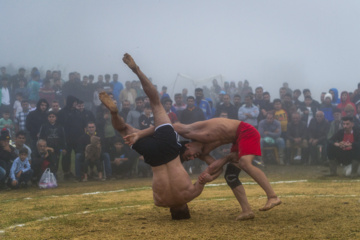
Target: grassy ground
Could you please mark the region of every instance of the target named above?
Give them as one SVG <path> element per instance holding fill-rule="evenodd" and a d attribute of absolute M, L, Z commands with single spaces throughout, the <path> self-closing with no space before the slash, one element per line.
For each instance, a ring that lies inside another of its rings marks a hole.
<path fill-rule="evenodd" d="M 245 174 L 241 174 L 250 204 L 256 213 L 255 219 L 239 222 L 234 220 L 240 212 L 240 208 L 231 191 L 226 185 L 222 177 L 206 187 L 202 195 L 190 203 L 191 219 L 180 221 L 172 221 L 168 209 L 155 207 L 152 200 L 151 179 L 132 179 L 101 182 L 76 183 L 72 182 L 60 182 L 59 187 L 55 189 L 41 190 L 33 188 L 0 192 L 0 239 L 241 239 L 360 239 L 360 194 L 360 180 L 341 177 L 331 178 L 322 177 L 327 171 L 326 167 L 307 166 L 268 166 L 265 171 L 275 190 L 282 199 L 283 204 L 267 212 L 256 211 L 266 202 L 264 191 Z"/>

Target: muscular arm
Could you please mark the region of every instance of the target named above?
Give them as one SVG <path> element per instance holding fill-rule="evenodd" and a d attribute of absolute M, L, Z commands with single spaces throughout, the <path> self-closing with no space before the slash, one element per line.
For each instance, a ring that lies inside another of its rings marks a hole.
<path fill-rule="evenodd" d="M 138 131 L 128 135 L 124 137 L 125 141 L 126 144 L 131 145 L 135 144 L 137 140 L 138 141 L 140 139 L 151 135 L 154 134 L 155 128 L 154 126 L 149 126 L 151 127 L 141 130 Z"/>

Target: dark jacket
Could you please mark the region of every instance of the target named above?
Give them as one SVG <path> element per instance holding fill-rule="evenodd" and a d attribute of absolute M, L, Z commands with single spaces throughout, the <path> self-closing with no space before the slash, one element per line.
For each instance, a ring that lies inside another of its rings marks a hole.
<path fill-rule="evenodd" d="M 308 129 L 309 136 L 309 140 L 311 138 L 316 139 L 320 142 L 321 142 L 327 139 L 327 134 L 329 130 L 330 126 L 329 122 L 325 119 L 321 122 L 317 122 L 316 118 L 312 118 L 314 119 L 311 119 Z"/>
<path fill-rule="evenodd" d="M 288 123 L 287 130 L 287 139 L 292 140 L 294 140 L 294 138 L 298 138 L 305 139 L 307 138 L 307 125 L 305 122 L 301 121 L 296 125 L 292 122 Z"/>
<path fill-rule="evenodd" d="M 328 143 L 332 145 L 334 145 L 335 142 L 339 142 L 343 141 L 344 135 L 344 129 L 340 129 L 329 139 Z M 353 133 L 354 141 L 352 145 L 352 148 L 355 149 L 359 149 L 360 147 L 360 129 L 356 127 L 353 128 Z"/>
<path fill-rule="evenodd" d="M 187 108 L 184 110 L 183 111 L 180 118 L 180 122 L 184 124 L 190 124 L 198 121 L 202 121 L 206 119 L 205 118 L 204 112 L 198 107 L 196 107 L 192 110 L 189 110 L 189 108 Z"/>
<path fill-rule="evenodd" d="M 26 119 L 26 128 L 28 132 L 29 130 L 30 136 L 33 140 L 37 140 L 37 135 L 39 132 L 42 124 L 46 123 L 47 121 L 47 111 L 49 107 L 48 101 L 44 99 L 40 99 L 37 103 L 37 108 L 29 113 Z M 47 105 L 47 107 L 45 111 L 41 111 L 40 106 L 41 103 L 46 103 Z"/>
<path fill-rule="evenodd" d="M 52 125 L 48 122 L 41 126 L 40 131 L 39 138 L 42 139 L 46 140 L 47 144 L 47 146 L 53 148 L 56 153 L 59 153 L 60 148 L 61 149 L 66 149 L 66 145 L 65 134 L 64 129 L 60 124 L 56 123 Z"/>

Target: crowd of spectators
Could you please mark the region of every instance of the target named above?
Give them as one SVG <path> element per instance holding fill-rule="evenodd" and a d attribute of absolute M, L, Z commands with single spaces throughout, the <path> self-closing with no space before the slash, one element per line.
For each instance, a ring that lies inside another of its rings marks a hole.
<path fill-rule="evenodd" d="M 41 78 L 39 70 L 34 67 L 28 76 L 24 68 L 19 69 L 18 74 L 11 76 L 6 72 L 6 68 L 2 66 L 0 76 L 0 127 L 1 131 L 0 142 L 0 186 L 9 186 L 16 188 L 30 182 L 37 183 L 45 169 L 49 168 L 59 180 L 60 173 L 64 180 L 87 181 L 91 179 L 102 181 L 110 179 L 151 176 L 151 169 L 136 152 L 126 145 L 112 125 L 110 113 L 99 99 L 98 92 L 105 91 L 114 99 L 119 109 L 119 114 L 132 126 L 139 129 L 148 128 L 154 121 L 148 98 L 144 94 L 139 81 L 120 82 L 117 74 L 98 75 L 96 82 L 93 75 L 83 76 L 76 72 L 69 73 L 68 80 L 64 82 L 60 71 L 47 71 L 44 78 Z M 162 87 L 159 96 L 172 123 L 180 122 L 188 124 L 216 117 L 222 117 L 244 121 L 256 127 L 261 135 L 261 147 L 264 155 L 256 160 L 265 164 L 270 163 L 269 151 L 276 151 L 275 164 L 326 164 L 330 166 L 330 174 L 335 175 L 338 164 L 348 165 L 352 163 L 352 174 L 356 175 L 359 160 L 360 128 L 360 82 L 354 91 L 342 91 L 339 97 L 337 88 L 321 93 L 320 103 L 312 98 L 310 89 L 297 89 L 293 91 L 286 82 L 279 90 L 279 95 L 271 97 L 260 85 L 253 90 L 248 81 L 226 82 L 221 87 L 215 78 L 211 87 L 196 88 L 193 94 L 186 89 L 174 94 L 174 102 L 167 92 L 167 86 Z M 203 164 L 200 160 L 184 163 L 187 172 L 200 172 Z M 217 158 L 229 152 L 229 146 L 224 146 L 214 151 L 213 155 Z M 74 165 L 75 173 L 71 172 Z M 304 101 L 300 100 L 302 94 Z"/>

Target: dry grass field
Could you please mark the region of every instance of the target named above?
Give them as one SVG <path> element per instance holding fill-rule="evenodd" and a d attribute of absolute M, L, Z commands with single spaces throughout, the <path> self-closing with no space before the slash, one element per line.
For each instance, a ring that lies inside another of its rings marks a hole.
<path fill-rule="evenodd" d="M 155 207 L 152 200 L 151 179 L 132 179 L 101 182 L 60 182 L 59 187 L 55 189 L 41 190 L 35 188 L 23 189 L 0 192 L 0 239 L 268 239 L 360 239 L 360 180 L 341 177 L 329 178 L 321 177 L 327 172 L 327 168 L 318 166 L 268 166 L 265 171 L 275 190 L 282 199 L 283 204 L 267 212 L 256 211 L 267 201 L 263 192 L 245 173 L 241 173 L 241 179 L 244 184 L 249 201 L 256 214 L 255 219 L 246 221 L 234 221 L 241 209 L 222 177 L 206 187 L 203 194 L 189 204 L 192 217 L 188 220 L 172 221 L 168 209 Z"/>

